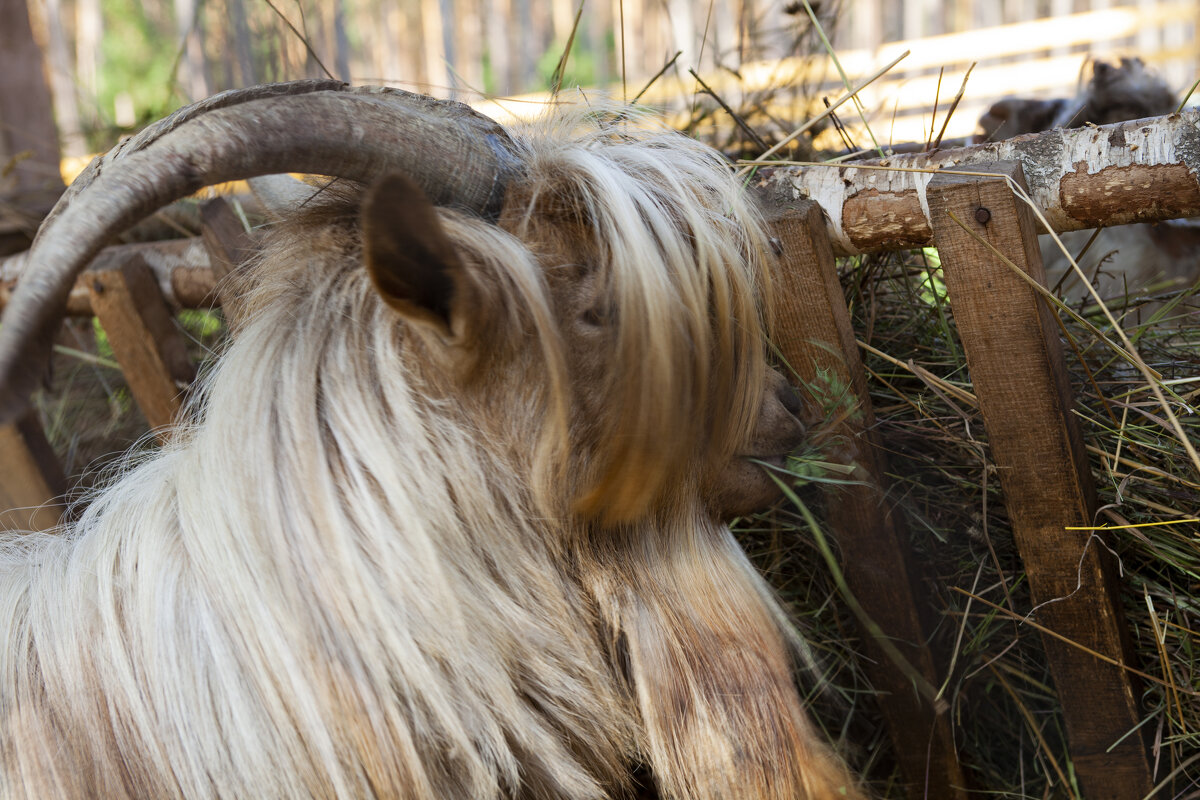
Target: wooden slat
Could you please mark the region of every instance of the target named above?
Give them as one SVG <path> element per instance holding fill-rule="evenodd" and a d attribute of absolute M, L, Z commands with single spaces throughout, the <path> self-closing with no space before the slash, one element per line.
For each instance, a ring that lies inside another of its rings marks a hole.
<path fill-rule="evenodd" d="M 47 530 L 59 522 L 62 511 L 59 499 L 65 489 L 65 482 L 59 465 L 35 415 L 31 412 L 17 422 L 0 426 L 0 530 Z"/>
<path fill-rule="evenodd" d="M 238 299 L 229 291 L 227 277 L 245 263 L 257 250 L 255 237 L 247 231 L 229 203 L 225 199 L 218 197 L 204 204 L 201 210 L 202 238 L 210 256 L 216 289 L 227 324 L 235 328 L 238 317 Z"/>
<path fill-rule="evenodd" d="M 184 339 L 176 327 L 150 268 L 140 259 L 118 268 L 90 274 L 91 305 L 105 331 L 133 395 L 151 427 L 165 428 L 178 418 L 186 389 L 194 378 L 194 368 L 187 353 Z"/>
<path fill-rule="evenodd" d="M 863 370 L 820 209 L 812 202 L 803 202 L 771 222 L 781 250 L 778 273 L 774 278 L 775 343 L 803 386 L 815 382 L 819 373 L 830 375 L 853 393 L 860 416 L 845 421 L 838 433 L 857 445 L 855 484 L 837 487 L 828 494 L 829 523 L 841 549 L 848 586 L 868 615 L 931 687 L 941 684 L 938 662 L 927 645 L 934 628 L 930 605 L 920 590 L 922 583 L 912 558 L 902 518 L 885 501 L 883 456 L 873 430 L 873 417 Z M 910 796 L 935 799 L 966 798 L 966 782 L 955 751 L 950 720 L 914 691 L 911 682 L 881 648 L 870 630 L 861 632 L 871 657 L 863 664 L 879 696 Z"/>
<path fill-rule="evenodd" d="M 247 231 L 229 203 L 223 198 L 218 197 L 205 203 L 201 209 L 201 225 L 203 241 L 209 253 L 215 281 L 219 283 L 240 266 L 257 250 L 257 243 L 255 237 Z"/>
<path fill-rule="evenodd" d="M 1108 551 L 1100 541 L 1089 542 L 1089 533 L 1064 529 L 1092 524 L 1097 505 L 1080 433 L 1071 412 L 1072 399 L 1057 327 L 1051 312 L 1024 281 L 948 216 L 953 215 L 1041 283 L 1045 281 L 1032 213 L 1014 195 L 1002 177 L 936 176 L 927 187 L 931 219 L 951 304 L 999 474 L 1016 541 L 1033 594 L 1033 618 L 1074 643 L 1128 664 L 1130 651 Z M 1048 636 L 1043 640 L 1064 713 L 1074 769 L 1087 800 L 1143 798 L 1152 786 L 1149 754 L 1139 733 L 1126 735 L 1142 721 L 1137 690 L 1128 673 Z M 1002 173 L 1024 183 L 1019 163 L 988 164 L 985 171 Z"/>

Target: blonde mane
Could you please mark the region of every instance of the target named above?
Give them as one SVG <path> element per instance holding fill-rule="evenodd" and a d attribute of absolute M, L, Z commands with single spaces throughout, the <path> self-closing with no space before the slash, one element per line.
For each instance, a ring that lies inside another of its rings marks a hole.
<path fill-rule="evenodd" d="M 402 317 L 381 301 L 362 263 L 355 192 L 325 201 L 274 231 L 261 263 L 246 275 L 239 333 L 199 393 L 193 417 L 157 455 L 120 476 L 68 530 L 0 539 L 0 797 L 191 797 L 595 798 L 626 795 L 633 763 L 650 764 L 667 797 L 825 797 L 825 786 L 854 787 L 811 733 L 791 684 L 781 611 L 703 496 L 704 481 L 754 430 L 766 369 L 763 352 L 764 237 L 759 219 L 714 152 L 646 123 L 584 108 L 515 134 L 529 166 L 496 225 L 447 208 L 438 217 L 473 277 L 475 307 L 446 334 Z M 599 332 L 573 333 L 581 274 Z M 569 245 L 575 261 L 554 260 Z"/>

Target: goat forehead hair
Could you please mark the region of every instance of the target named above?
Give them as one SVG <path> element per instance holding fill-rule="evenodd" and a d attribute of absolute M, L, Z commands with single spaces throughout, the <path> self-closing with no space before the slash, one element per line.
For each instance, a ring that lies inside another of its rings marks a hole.
<path fill-rule="evenodd" d="M 516 139 L 525 149 L 531 187 L 530 216 L 544 194 L 558 195 L 558 205 L 574 206 L 591 227 L 603 280 L 603 293 L 616 312 L 615 351 L 607 354 L 609 416 L 601 423 L 606 452 L 596 453 L 595 482 L 582 500 L 583 511 L 622 507 L 632 515 L 652 504 L 685 462 L 728 458 L 754 425 L 764 371 L 760 306 L 766 282 L 764 235 L 760 216 L 720 155 L 704 145 L 666 128 L 646 113 L 593 103 L 559 106 L 546 118 L 516 132 Z"/>

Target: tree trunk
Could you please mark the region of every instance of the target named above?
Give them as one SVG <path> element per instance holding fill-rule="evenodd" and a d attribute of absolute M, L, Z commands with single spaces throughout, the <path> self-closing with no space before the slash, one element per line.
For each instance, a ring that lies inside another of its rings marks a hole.
<path fill-rule="evenodd" d="M 513 69 L 514 85 L 512 91 L 519 92 L 533 91 L 537 81 L 537 60 L 540 55 L 531 39 L 530 33 L 533 29 L 532 0 L 511 0 L 512 15 L 507 22 L 510 52 L 516 56 L 509 66 Z"/>
<path fill-rule="evenodd" d="M 45 0 L 44 5 L 48 44 L 47 56 L 50 67 L 49 71 L 55 111 L 63 153 L 69 157 L 84 157 L 88 151 L 81 124 L 73 65 L 71 60 L 67 37 L 62 25 L 63 11 L 60 0 Z"/>
<path fill-rule="evenodd" d="M 228 11 L 233 31 L 233 37 L 238 73 L 237 86 L 244 87 L 255 85 L 259 82 L 258 75 L 253 55 L 251 33 L 245 10 L 244 0 L 228 0 Z"/>
<path fill-rule="evenodd" d="M 33 37 L 25 0 L 0 0 L 0 176 L 0 193 L 61 192 L 63 187 L 59 170 L 60 159 L 57 133 L 54 122 L 50 89 L 47 83 L 41 51 Z"/>
<path fill-rule="evenodd" d="M 350 46 L 347 34 L 345 20 L 345 5 L 344 0 L 335 0 L 333 12 L 333 35 L 334 63 L 332 67 L 337 78 L 347 83 L 351 81 L 351 69 L 349 60 Z"/>
<path fill-rule="evenodd" d="M 52 109 L 52 99 L 46 79 L 42 54 L 33 37 L 25 0 L 0 0 L 0 202 L 0 254 L 27 248 L 39 222 L 63 190 L 58 139 Z"/>
<path fill-rule="evenodd" d="M 488 0 L 486 7 L 485 34 L 491 81 L 484 89 L 501 97 L 514 93 L 514 83 L 512 79 L 512 55 L 509 49 L 508 32 L 510 0 Z"/>
<path fill-rule="evenodd" d="M 180 87 L 188 98 L 193 101 L 207 97 L 211 92 L 206 67 L 199 0 L 174 0 L 176 31 L 183 53 L 181 61 L 181 73 L 178 78 Z"/>
<path fill-rule="evenodd" d="M 695 68 L 699 73 L 700 67 L 697 60 L 699 56 L 699 40 L 694 21 L 692 4 L 691 0 L 667 0 L 667 6 L 675 49 L 683 52 L 678 63 L 684 68 Z"/>
<path fill-rule="evenodd" d="M 79 97 L 84 99 L 80 109 L 83 128 L 94 129 L 98 127 L 101 119 L 112 113 L 112 109 L 100 110 L 97 105 L 98 91 L 98 76 L 101 63 L 101 44 L 103 33 L 103 22 L 99 0 L 77 0 L 75 41 L 76 63 L 76 72 Z"/>
<path fill-rule="evenodd" d="M 457 24 L 449 33 L 454 37 L 455 68 L 460 88 L 469 91 L 473 97 L 484 90 L 483 69 L 484 35 L 480 0 L 460 0 L 457 12 Z"/>

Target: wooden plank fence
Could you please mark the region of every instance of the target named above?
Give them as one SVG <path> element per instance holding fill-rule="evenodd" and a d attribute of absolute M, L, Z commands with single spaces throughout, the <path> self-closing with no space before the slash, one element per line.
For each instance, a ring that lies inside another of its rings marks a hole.
<path fill-rule="evenodd" d="M 1087 59 L 1136 54 L 1161 71 L 1170 86 L 1181 94 L 1196 77 L 1198 51 L 1194 39 L 1200 8 L 1194 0 L 1053 0 L 1046 2 L 977 3 L 966 0 L 853 0 L 846 4 L 833 41 L 840 62 L 849 75 L 867 75 L 905 51 L 912 51 L 900 68 L 863 94 L 863 102 L 875 115 L 871 123 L 884 142 L 924 141 L 928 137 L 941 68 L 945 69 L 940 92 L 940 118 L 971 63 L 978 63 L 969 80 L 967 93 L 948 130 L 947 137 L 970 135 L 981 112 L 1001 96 L 1066 97 L 1091 75 L 1082 69 Z M 846 114 L 843 119 L 853 128 L 860 128 L 854 115 Z"/>
<path fill-rule="evenodd" d="M 836 385 L 847 386 L 857 400 L 858 414 L 845 420 L 837 434 L 857 444 L 855 481 L 828 496 L 828 521 L 840 547 L 846 580 L 869 620 L 862 632 L 868 655 L 866 670 L 877 692 L 904 778 L 912 786 L 924 786 L 928 800 L 965 800 L 967 783 L 957 757 L 949 717 L 927 696 L 913 690 L 913 670 L 926 687 L 936 686 L 945 668 L 945 657 L 926 646 L 934 631 L 933 607 L 920 588 L 926 584 L 908 546 L 903 517 L 886 503 L 885 461 L 875 431 L 865 376 L 820 207 L 810 200 L 774 205 L 771 223 L 779 248 L 774 341 L 801 388 L 815 384 L 819 374 L 833 377 Z M 908 670 L 898 669 L 893 654 L 905 660 Z"/>
<path fill-rule="evenodd" d="M 925 142 L 940 130 L 949 106 L 969 67 L 974 63 L 964 97 L 943 132 L 947 140 L 975 134 L 978 119 L 995 101 L 1012 96 L 1051 98 L 1074 96 L 1089 80 L 1088 59 L 1135 55 L 1162 73 L 1169 87 L 1182 96 L 1200 69 L 1200 53 L 1195 34 L 1200 16 L 1198 0 L 1115 2 L 1080 0 L 1054 3 L 1048 14 L 1031 4 L 970 3 L 971 9 L 958 8 L 964 1 L 926 0 L 851 0 L 842 4 L 838 22 L 826 19 L 838 63 L 815 44 L 803 54 L 724 64 L 737 69 L 711 69 L 703 76 L 705 83 L 737 110 L 744 111 L 763 102 L 774 120 L 807 120 L 822 110 L 821 97 L 833 100 L 846 92 L 838 68 L 851 76 L 869 76 L 907 51 L 908 55 L 895 68 L 857 94 L 864 110 L 862 119 L 850 105 L 837 112 L 852 142 L 862 148 L 873 146 L 866 127 L 884 149 L 894 143 Z M 673 111 L 692 108 L 698 87 L 681 63 L 652 86 L 641 102 Z M 538 114 L 551 97 L 545 91 L 476 103 L 484 113 L 502 122 Z M 836 152 L 846 145 L 831 126 L 816 138 L 817 148 Z M 715 115 L 709 124 L 724 130 L 734 124 L 724 115 Z M 620 97 L 623 88 L 615 84 L 608 89 Z M 640 87 L 644 77 L 629 84 Z"/>
<path fill-rule="evenodd" d="M 1092 524 L 1096 504 L 1076 425 L 1057 328 L 1048 308 L 1008 262 L 1035 281 L 1044 283 L 1034 215 L 1019 196 L 1029 194 L 1056 231 L 1200 214 L 1200 111 L 1154 121 L 1031 135 L 1013 141 L 846 167 L 765 169 L 749 182 L 763 195 L 780 252 L 776 342 L 801 381 L 832 373 L 855 395 L 861 415 L 845 421 L 843 432 L 857 443 L 858 483 L 829 496 L 829 523 L 843 550 L 847 581 L 867 613 L 862 637 L 905 780 L 921 798 L 967 798 L 969 790 L 947 717 L 932 694 L 914 690 L 914 685 L 940 686 L 946 658 L 929 645 L 932 609 L 920 590 L 923 576 L 907 550 L 904 519 L 889 503 L 883 454 L 875 438 L 866 380 L 834 265 L 834 255 L 936 245 L 1017 541 L 1033 591 L 1037 620 L 1057 634 L 1123 666 L 1129 662 L 1117 583 L 1104 547 L 1066 526 Z M 254 236 L 238 228 L 218 205 L 207 212 L 208 238 L 189 261 L 151 258 L 152 249 L 180 252 L 181 244 L 108 248 L 80 278 L 69 312 L 105 316 L 113 279 L 142 286 L 122 293 L 121 322 L 131 328 L 134 347 L 113 349 L 125 370 L 138 374 L 156 357 L 164 297 L 176 305 L 204 305 L 214 296 L 212 278 L 233 269 L 255 249 Z M 1141 798 L 1152 789 L 1150 754 L 1139 734 L 1126 735 L 1141 722 L 1138 687 L 1125 670 L 1047 636 L 1046 651 L 1061 700 L 1078 782 L 1088 800 Z M 176 403 L 187 376 L 156 367 L 149 382 L 130 381 L 139 404 L 161 403 L 164 393 Z M 20 274 L 20 259 L 0 263 L 0 301 Z M 10 456 L 0 491 L 21 468 Z M 908 666 L 906 675 L 893 668 L 897 654 Z"/>

